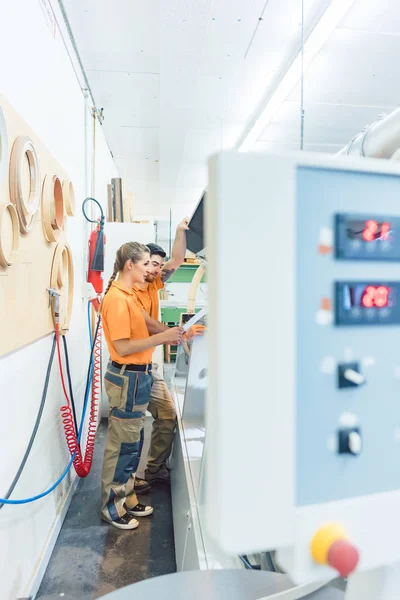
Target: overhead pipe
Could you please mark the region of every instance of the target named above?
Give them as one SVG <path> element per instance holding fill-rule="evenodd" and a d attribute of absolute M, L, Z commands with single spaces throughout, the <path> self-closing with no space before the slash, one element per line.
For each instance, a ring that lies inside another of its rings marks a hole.
<path fill-rule="evenodd" d="M 400 147 L 400 107 L 388 115 L 380 115 L 378 119 L 353 138 L 337 155 L 355 155 L 360 156 L 390 159 L 395 157 L 393 156 Z"/>

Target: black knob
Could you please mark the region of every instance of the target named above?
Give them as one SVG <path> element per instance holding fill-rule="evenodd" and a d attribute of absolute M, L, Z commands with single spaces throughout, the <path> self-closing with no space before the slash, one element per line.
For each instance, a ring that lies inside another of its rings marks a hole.
<path fill-rule="evenodd" d="M 354 456 L 358 456 L 362 450 L 362 439 L 361 432 L 360 428 L 356 427 L 349 427 L 347 428 L 343 428 L 338 431 L 338 450 L 339 454 L 350 454 Z"/>

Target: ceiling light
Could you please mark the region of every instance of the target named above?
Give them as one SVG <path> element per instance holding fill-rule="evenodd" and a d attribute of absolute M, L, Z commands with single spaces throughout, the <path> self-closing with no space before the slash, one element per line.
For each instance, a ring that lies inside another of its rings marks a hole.
<path fill-rule="evenodd" d="M 302 51 L 299 52 L 284 75 L 272 94 L 268 99 L 261 112 L 256 118 L 238 144 L 238 150 L 242 152 L 247 152 L 252 146 L 277 112 L 290 93 L 301 78 L 302 72 Z M 334 30 L 339 24 L 355 0 L 331 0 L 331 2 L 310 34 L 304 44 L 304 58 L 303 67 L 305 72 L 313 59 L 319 52 Z"/>

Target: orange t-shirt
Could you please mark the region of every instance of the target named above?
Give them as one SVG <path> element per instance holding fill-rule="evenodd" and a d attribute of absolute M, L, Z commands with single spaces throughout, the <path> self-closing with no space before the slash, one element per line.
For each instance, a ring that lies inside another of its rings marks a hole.
<path fill-rule="evenodd" d="M 138 301 L 143 308 L 149 315 L 149 316 L 155 320 L 159 320 L 159 296 L 158 294 L 159 290 L 164 288 L 164 284 L 161 278 L 161 275 L 158 275 L 156 279 L 151 283 L 149 283 L 145 289 L 140 288 L 136 286 L 133 287 L 133 291 Z"/>
<path fill-rule="evenodd" d="M 121 364 L 150 364 L 152 361 L 152 355 L 154 348 L 152 348 L 128 355 L 123 357 L 118 355 L 113 342 L 120 339 L 138 340 L 150 337 L 142 312 L 142 308 L 138 303 L 132 291 L 126 288 L 118 282 L 113 282 L 110 289 L 104 298 L 102 308 L 102 320 L 104 333 L 111 359 Z"/>

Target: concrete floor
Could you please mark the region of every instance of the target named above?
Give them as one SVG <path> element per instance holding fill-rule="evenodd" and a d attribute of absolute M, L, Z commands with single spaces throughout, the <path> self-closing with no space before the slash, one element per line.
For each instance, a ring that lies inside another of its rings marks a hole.
<path fill-rule="evenodd" d="M 152 516 L 140 519 L 140 527 L 136 530 L 123 532 L 116 529 L 100 520 L 100 478 L 104 444 L 106 437 L 106 423 L 102 422 L 98 433 L 93 465 L 90 475 L 79 483 L 37 596 L 37 600 L 87 600 L 93 600 L 122 587 L 142 580 L 176 571 L 170 488 L 162 484 L 153 486 L 151 494 L 140 496 L 140 502 L 154 505 L 155 511 Z M 146 421 L 145 441 L 150 439 L 151 418 Z M 144 464 L 139 467 L 139 476 L 143 476 Z M 143 457 L 147 457 L 147 446 L 143 451 Z"/>
<path fill-rule="evenodd" d="M 100 501 L 99 495 L 101 469 L 106 432 L 106 422 L 102 422 L 98 432 L 93 466 L 90 475 L 79 483 L 78 489 L 73 499 L 36 600 L 94 600 L 110 592 L 135 582 L 176 571 L 171 500 L 169 488 L 163 485 L 153 486 L 151 493 L 146 496 L 140 496 L 140 502 L 154 505 L 155 513 L 151 517 L 140 519 L 141 525 L 137 530 L 122 532 L 102 522 L 99 517 Z M 148 417 L 145 427 L 145 445 L 143 451 L 143 459 L 139 468 L 139 476 L 143 476 L 152 420 Z M 174 365 L 165 365 L 164 377 L 167 383 L 171 380 Z M 341 590 L 345 590 L 345 581 L 337 580 L 330 585 Z"/>

